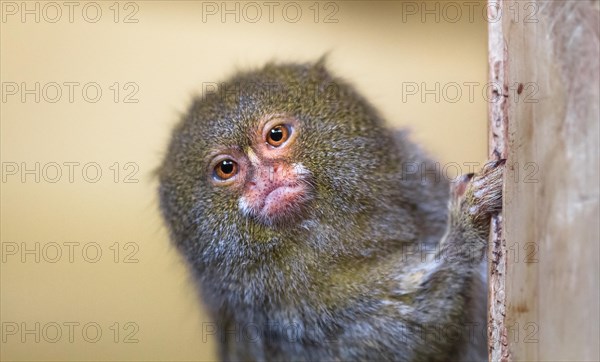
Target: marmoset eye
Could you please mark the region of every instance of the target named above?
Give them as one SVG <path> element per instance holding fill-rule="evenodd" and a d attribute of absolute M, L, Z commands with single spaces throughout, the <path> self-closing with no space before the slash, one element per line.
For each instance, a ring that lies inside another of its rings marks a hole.
<path fill-rule="evenodd" d="M 271 129 L 268 133 L 266 142 L 273 147 L 277 147 L 281 145 L 288 140 L 290 133 L 289 128 L 285 125 L 277 125 Z"/>
<path fill-rule="evenodd" d="M 230 159 L 225 159 L 217 164 L 214 169 L 215 175 L 218 179 L 223 180 L 227 180 L 231 178 L 237 174 L 238 170 L 238 166 L 236 162 Z"/>

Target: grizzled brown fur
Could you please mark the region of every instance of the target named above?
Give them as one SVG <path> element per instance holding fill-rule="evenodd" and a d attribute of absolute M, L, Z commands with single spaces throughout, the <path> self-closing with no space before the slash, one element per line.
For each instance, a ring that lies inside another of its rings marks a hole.
<path fill-rule="evenodd" d="M 169 149 L 159 173 L 161 208 L 173 241 L 188 262 L 205 303 L 217 327 L 222 360 L 344 360 L 443 361 L 485 359 L 485 284 L 481 274 L 490 215 L 501 208 L 502 165 L 489 165 L 480 176 L 461 178 L 452 187 L 439 175 L 419 172 L 432 163 L 403 133 L 390 130 L 374 108 L 346 82 L 330 74 L 321 61 L 314 64 L 270 64 L 259 70 L 235 74 L 215 92 L 196 99 L 173 133 Z M 213 150 L 224 146 L 246 151 L 259 120 L 267 114 L 283 114 L 298 121 L 302 129 L 290 162 L 301 163 L 310 173 L 311 200 L 301 213 L 283 223 L 267 224 L 240 212 L 238 191 L 211 185 L 207 157 Z"/>

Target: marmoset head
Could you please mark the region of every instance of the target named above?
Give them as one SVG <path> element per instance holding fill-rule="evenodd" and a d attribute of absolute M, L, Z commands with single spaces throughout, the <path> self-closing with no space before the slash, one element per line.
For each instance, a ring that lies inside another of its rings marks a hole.
<path fill-rule="evenodd" d="M 256 243 L 280 243 L 302 230 L 305 234 L 313 230 L 322 234 L 324 228 L 363 228 L 371 209 L 384 207 L 393 201 L 390 192 L 397 189 L 400 164 L 393 136 L 371 106 L 347 84 L 329 73 L 321 62 L 303 65 L 268 65 L 257 71 L 239 73 L 221 85 L 218 90 L 195 100 L 175 131 L 160 173 L 160 193 L 162 210 L 176 242 L 199 252 L 204 249 L 204 243 L 222 243 L 224 249 Z"/>

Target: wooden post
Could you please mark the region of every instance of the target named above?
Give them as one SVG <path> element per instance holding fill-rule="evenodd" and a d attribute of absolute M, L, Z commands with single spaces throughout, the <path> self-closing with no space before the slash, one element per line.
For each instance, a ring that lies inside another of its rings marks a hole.
<path fill-rule="evenodd" d="M 600 38 L 598 1 L 539 1 L 489 0 L 488 5 L 489 35 L 490 115 L 490 152 L 492 158 L 508 158 L 505 179 L 503 216 L 493 220 L 489 256 L 489 356 L 492 361 L 517 360 L 599 360 L 600 260 L 599 202 L 600 194 L 599 160 L 600 86 L 599 65 Z"/>
<path fill-rule="evenodd" d="M 508 126 L 507 97 L 501 97 L 501 91 L 508 88 L 506 76 L 507 58 L 507 50 L 503 35 L 503 23 L 500 19 L 503 2 L 494 0 L 489 2 L 488 11 L 488 19 L 499 19 L 495 21 L 490 20 L 488 24 L 489 34 L 489 74 L 490 84 L 494 87 L 489 89 L 489 129 L 490 159 L 501 159 L 507 157 L 506 143 Z M 502 215 L 492 218 L 491 229 L 491 241 L 488 251 L 488 270 L 489 290 L 488 297 L 489 309 L 488 327 L 489 357 L 491 361 L 507 361 L 509 354 L 507 343 L 507 332 L 504 318 L 506 301 L 505 286 L 506 264 L 506 242 L 502 234 Z"/>

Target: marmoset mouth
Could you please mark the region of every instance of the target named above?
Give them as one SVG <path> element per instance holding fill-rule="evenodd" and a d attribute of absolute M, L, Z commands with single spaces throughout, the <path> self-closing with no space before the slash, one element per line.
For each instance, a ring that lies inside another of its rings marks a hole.
<path fill-rule="evenodd" d="M 267 193 L 262 207 L 261 212 L 264 216 L 271 217 L 289 212 L 291 208 L 299 207 L 301 201 L 306 198 L 304 197 L 307 193 L 306 186 L 300 184 L 295 185 L 286 185 L 277 187 Z"/>
<path fill-rule="evenodd" d="M 313 187 L 310 181 L 311 173 L 300 163 L 289 164 L 280 161 L 265 165 L 259 165 L 250 175 L 250 179 L 246 180 L 243 192 L 238 202 L 240 211 L 246 216 L 256 217 L 260 221 L 268 225 L 272 225 L 281 221 L 288 220 L 300 214 L 304 205 L 312 198 Z"/>

